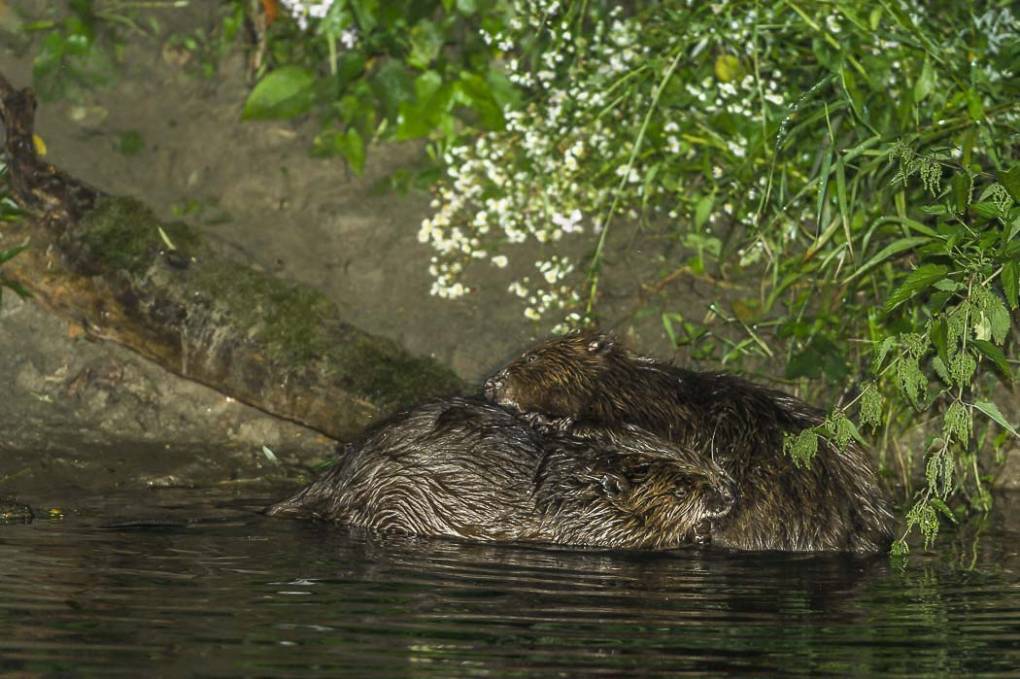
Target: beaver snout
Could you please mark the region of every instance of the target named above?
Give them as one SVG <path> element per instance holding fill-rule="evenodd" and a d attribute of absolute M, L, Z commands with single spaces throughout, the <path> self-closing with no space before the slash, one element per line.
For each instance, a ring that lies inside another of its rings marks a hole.
<path fill-rule="evenodd" d="M 724 485 L 720 486 L 716 485 L 705 489 L 706 501 L 705 507 L 706 511 L 706 518 L 714 519 L 723 517 L 729 514 L 736 504 L 736 498 L 733 489 Z"/>
<path fill-rule="evenodd" d="M 506 383 L 506 371 L 504 370 L 492 376 L 484 383 L 483 392 L 486 399 L 496 403 L 500 403 Z"/>

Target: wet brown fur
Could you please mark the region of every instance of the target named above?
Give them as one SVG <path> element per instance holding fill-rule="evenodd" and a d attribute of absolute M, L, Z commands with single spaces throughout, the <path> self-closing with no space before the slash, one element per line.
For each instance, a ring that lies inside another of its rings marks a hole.
<path fill-rule="evenodd" d="M 662 549 L 705 540 L 712 522 L 726 515 L 732 506 L 731 481 L 722 470 L 675 446 L 663 454 L 658 439 L 635 432 L 626 443 L 614 448 L 553 432 L 543 434 L 498 405 L 475 399 L 453 399 L 426 404 L 399 415 L 352 446 L 338 464 L 292 498 L 270 507 L 268 514 L 333 521 L 378 531 L 464 538 L 483 541 L 526 541 L 611 548 Z"/>
<path fill-rule="evenodd" d="M 868 552 L 884 549 L 891 540 L 892 519 L 886 498 L 878 484 L 866 452 L 854 443 L 843 453 L 823 440 L 810 467 L 798 467 L 783 451 L 783 432 L 795 432 L 822 422 L 823 414 L 798 399 L 724 373 L 699 373 L 628 353 L 609 335 L 587 332 L 547 340 L 514 361 L 486 382 L 486 398 L 543 422 L 545 426 L 618 446 L 635 426 L 683 448 L 699 451 L 706 463 L 719 463 L 735 480 L 738 500 L 733 512 L 715 526 L 712 542 L 740 549 L 811 551 L 823 550 Z"/>

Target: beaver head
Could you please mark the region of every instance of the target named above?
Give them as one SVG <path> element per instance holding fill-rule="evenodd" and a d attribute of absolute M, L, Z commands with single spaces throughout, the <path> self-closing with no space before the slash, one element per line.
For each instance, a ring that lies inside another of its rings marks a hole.
<path fill-rule="evenodd" d="M 728 515 L 735 504 L 735 491 L 731 479 L 715 464 L 692 465 L 670 460 L 656 460 L 648 465 L 646 474 L 640 483 L 633 483 L 616 497 L 626 514 L 637 519 L 630 529 L 648 535 L 647 539 L 661 547 L 693 542 L 704 543 L 710 540 L 713 522 Z"/>
<path fill-rule="evenodd" d="M 575 331 L 565 336 L 545 341 L 513 361 L 486 381 L 484 389 L 486 398 L 505 407 L 521 412 L 538 413 L 557 418 L 575 417 L 588 411 L 603 387 L 603 377 L 618 370 L 619 366 L 626 363 L 626 354 L 613 337 L 605 334 L 586 331 Z"/>

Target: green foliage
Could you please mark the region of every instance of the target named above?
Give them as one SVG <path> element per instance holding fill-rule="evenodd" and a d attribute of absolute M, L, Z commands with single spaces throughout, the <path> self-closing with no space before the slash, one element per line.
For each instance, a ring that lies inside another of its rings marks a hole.
<path fill-rule="evenodd" d="M 517 278 L 508 285 L 532 320 L 555 312 L 569 325 L 588 321 L 599 312 L 604 244 L 614 222 L 625 217 L 659 233 L 665 270 L 647 272 L 665 283 L 687 273 L 722 282 L 761 281 L 759 296 L 736 298 L 721 285 L 701 324 L 671 308 L 660 314 L 666 335 L 693 356 L 739 367 L 782 358 L 785 375 L 815 392 L 856 379 L 864 383 L 859 396 L 823 425 L 787 439 L 785 447 L 799 465 L 811 459 L 819 435 L 845 446 L 852 437 L 847 412 L 899 450 L 900 479 L 924 479 L 907 521 L 929 544 L 951 504 L 970 497 L 983 508 L 982 471 L 1016 428 L 996 404 L 1016 374 L 1016 310 L 1020 293 L 1020 83 L 1020 21 L 1001 0 L 943 3 L 936 13 L 908 0 L 868 5 L 838 0 L 810 4 L 788 0 L 778 3 L 640 3 L 627 12 L 608 2 L 511 2 L 516 13 L 491 39 L 516 47 L 507 64 L 508 78 L 526 92 L 521 103 L 504 112 L 508 129 L 450 149 L 447 178 L 436 190 L 438 208 L 418 235 L 435 249 L 433 294 L 453 298 L 466 294 L 468 263 L 481 259 L 503 268 L 517 243 L 536 241 L 545 248 L 534 275 Z M 896 443 L 919 421 L 931 442 L 924 455 L 913 455 Z M 592 258 L 576 262 L 563 254 L 570 238 L 587 238 Z M 1002 428 L 1003 436 L 973 436 L 982 427 Z"/>
<path fill-rule="evenodd" d="M 93 0 L 68 0 L 65 12 L 64 3 L 52 3 L 49 10 L 60 18 L 38 19 L 24 24 L 24 31 L 43 35 L 33 65 L 33 85 L 40 98 L 45 101 L 65 97 L 77 97 L 82 91 L 107 85 L 114 79 L 114 52 L 119 46 L 116 33 L 109 29 L 109 24 L 100 20 Z"/>
<path fill-rule="evenodd" d="M 244 107 L 242 117 L 248 119 L 292 118 L 310 111 L 315 99 L 316 77 L 310 70 L 299 66 L 285 66 L 268 73 L 254 88 L 249 95 Z"/>
<path fill-rule="evenodd" d="M 819 443 L 819 438 L 815 429 L 806 429 L 796 434 L 790 434 L 788 433 L 784 435 L 784 445 L 786 452 L 792 459 L 797 466 L 804 467 L 808 467 L 817 452 Z"/>
<path fill-rule="evenodd" d="M 381 139 L 408 140 L 428 137 L 435 143 L 437 156 L 464 129 L 502 129 L 504 106 L 515 101 L 516 93 L 493 62 L 498 49 L 483 42 L 478 32 L 482 22 L 502 22 L 501 4 L 495 0 L 464 1 L 416 0 L 381 2 L 369 0 L 334 0 L 321 18 L 304 17 L 299 7 L 295 17 L 283 15 L 268 28 L 268 59 L 245 105 L 246 118 L 290 118 L 312 112 L 323 127 L 312 149 L 318 156 L 341 155 L 357 175 L 362 172 L 368 143 Z M 236 7 L 245 7 L 248 3 L 235 0 Z"/>

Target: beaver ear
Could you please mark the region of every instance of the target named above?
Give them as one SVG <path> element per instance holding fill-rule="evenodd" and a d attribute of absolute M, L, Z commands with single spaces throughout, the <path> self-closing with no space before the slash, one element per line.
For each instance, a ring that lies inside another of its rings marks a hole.
<path fill-rule="evenodd" d="M 615 340 L 611 336 L 605 335 L 599 335 L 590 340 L 588 344 L 588 352 L 594 354 L 604 354 L 610 351 L 615 345 Z"/>

